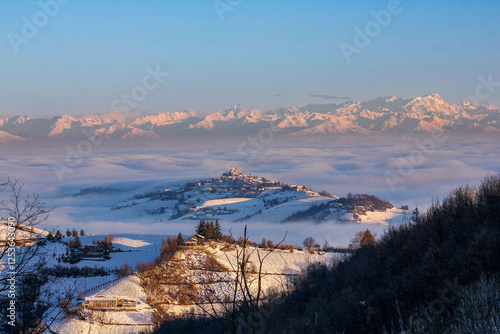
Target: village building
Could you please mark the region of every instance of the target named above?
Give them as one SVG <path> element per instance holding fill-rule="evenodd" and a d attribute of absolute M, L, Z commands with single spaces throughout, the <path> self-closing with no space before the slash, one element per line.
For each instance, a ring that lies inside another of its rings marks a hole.
<path fill-rule="evenodd" d="M 201 242 L 202 245 L 205 241 L 205 238 L 202 236 L 198 234 L 197 234 L 185 241 L 185 246 L 192 247 L 198 246 Z"/>
<path fill-rule="evenodd" d="M 193 237 L 189 239 L 185 242 L 185 246 L 191 247 L 196 246 L 197 246 L 197 240 Z"/>
<path fill-rule="evenodd" d="M 81 304 L 84 309 L 99 309 L 120 308 L 134 308 L 137 306 L 137 302 L 133 300 L 130 300 L 113 296 L 94 296 L 90 297 L 85 297 L 85 301 Z"/>

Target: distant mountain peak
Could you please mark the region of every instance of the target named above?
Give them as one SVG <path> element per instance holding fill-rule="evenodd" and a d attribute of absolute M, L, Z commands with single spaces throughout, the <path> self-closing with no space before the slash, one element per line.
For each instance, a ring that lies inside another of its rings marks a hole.
<path fill-rule="evenodd" d="M 384 100 L 387 102 L 393 102 L 399 98 L 397 97 L 393 95 L 393 96 L 388 97 Z"/>
<path fill-rule="evenodd" d="M 435 93 L 430 93 L 432 94 L 426 94 L 426 95 L 422 97 L 425 98 L 442 100 L 442 98 L 439 94 Z"/>
<path fill-rule="evenodd" d="M 30 120 L 35 119 L 35 117 L 31 115 L 22 115 L 14 117 L 15 119 L 14 124 L 22 124 Z"/>

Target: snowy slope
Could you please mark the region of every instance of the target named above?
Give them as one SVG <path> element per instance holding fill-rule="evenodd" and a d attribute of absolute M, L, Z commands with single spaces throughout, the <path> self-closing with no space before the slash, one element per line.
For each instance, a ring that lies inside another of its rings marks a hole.
<path fill-rule="evenodd" d="M 258 266 L 259 260 L 259 254 L 261 258 L 267 257 L 263 263 L 262 272 L 266 274 L 275 274 L 279 275 L 284 274 L 290 274 L 297 275 L 301 273 L 309 264 L 318 262 L 327 264 L 331 264 L 334 260 L 338 259 L 342 256 L 340 254 L 328 252 L 319 252 L 312 254 L 308 251 L 303 251 L 295 250 L 291 252 L 287 250 L 276 250 L 270 253 L 270 251 L 252 247 L 248 247 L 247 251 L 250 255 L 249 260 Z M 221 251 L 216 251 L 212 253 L 221 264 L 228 268 L 236 268 L 237 258 L 236 251 L 225 252 Z M 241 249 L 238 245 L 238 249 L 241 250 Z"/>
<path fill-rule="evenodd" d="M 315 197 L 307 197 L 285 202 L 285 203 L 272 207 L 258 215 L 256 215 L 248 219 L 248 222 L 264 221 L 273 222 L 281 222 L 292 214 L 297 212 L 306 210 L 312 206 L 312 205 L 316 205 L 329 202 L 333 199 L 321 196 Z"/>
<path fill-rule="evenodd" d="M 185 249 L 178 251 L 170 261 L 152 269 L 153 272 L 144 274 L 144 280 L 151 283 L 146 283 L 146 291 L 157 306 L 170 315 L 177 316 L 189 313 L 204 314 L 203 309 L 195 304 L 195 298 L 198 303 L 205 303 L 210 300 L 216 301 L 215 309 L 222 310 L 221 302 L 232 298 L 235 286 L 237 262 L 236 252 L 242 250 L 238 245 L 237 250 L 231 246 L 221 243 L 213 243 L 205 250 L 199 250 Z M 344 255 L 333 253 L 322 253 L 312 254 L 307 251 L 276 250 L 272 252 L 266 250 L 251 247 L 247 248 L 250 289 L 252 294 L 257 293 L 257 284 L 255 271 L 258 267 L 258 256 L 266 257 L 263 266 L 262 287 L 264 295 L 271 289 L 282 292 L 293 288 L 290 284 L 292 278 L 300 274 L 309 264 L 319 262 L 329 264 L 342 259 Z M 158 294 L 158 284 L 150 281 L 148 277 L 161 277 L 160 292 Z M 219 266 L 207 265 L 209 259 L 214 259 Z M 237 300 L 242 298 L 242 292 L 237 290 L 236 295 Z"/>
<path fill-rule="evenodd" d="M 153 322 L 153 311 L 151 306 L 146 303 L 146 295 L 140 284 L 140 279 L 136 276 L 129 276 L 118 283 L 99 292 L 98 294 L 104 296 L 114 296 L 137 301 L 138 303 L 136 310 L 128 312 L 123 311 L 117 312 L 85 312 L 86 320 L 81 320 L 72 318 L 62 322 L 56 327 L 57 332 L 61 334 L 87 333 L 106 334 L 136 333 L 151 329 Z"/>

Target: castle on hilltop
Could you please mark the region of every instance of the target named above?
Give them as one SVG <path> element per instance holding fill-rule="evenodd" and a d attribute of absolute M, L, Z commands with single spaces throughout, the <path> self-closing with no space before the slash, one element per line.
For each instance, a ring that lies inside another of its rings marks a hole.
<path fill-rule="evenodd" d="M 241 176 L 242 174 L 242 172 L 236 168 L 238 167 L 236 166 L 232 166 L 230 171 L 228 173 L 229 176 Z"/>

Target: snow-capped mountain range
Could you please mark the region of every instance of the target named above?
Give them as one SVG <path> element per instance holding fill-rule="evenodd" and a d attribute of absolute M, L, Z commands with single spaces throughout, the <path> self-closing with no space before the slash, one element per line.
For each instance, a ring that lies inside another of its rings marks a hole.
<path fill-rule="evenodd" d="M 296 136 L 320 135 L 389 135 L 427 133 L 440 129 L 447 132 L 451 131 L 500 134 L 500 108 L 489 104 L 476 105 L 468 103 L 452 104 L 445 101 L 437 94 L 431 94 L 410 99 L 394 97 L 381 97 L 365 102 L 350 101 L 340 104 L 311 104 L 300 108 L 290 107 L 267 111 L 246 108 L 240 105 L 227 110 L 205 114 L 189 110 L 181 112 L 168 112 L 151 115 L 115 111 L 107 114 L 82 116 L 78 117 L 65 115 L 48 118 L 42 118 L 26 115 L 0 119 L 0 142 L 36 141 L 45 140 L 54 141 L 60 139 L 67 140 L 73 138 L 81 139 L 83 135 L 88 137 L 123 140 L 132 139 L 155 139 L 172 138 L 184 135 L 201 135 L 209 133 L 216 133 L 226 135 L 246 135 L 268 128 L 276 134 L 284 134 Z"/>

